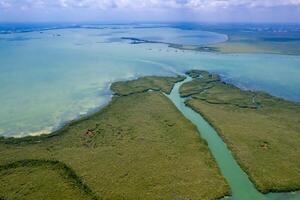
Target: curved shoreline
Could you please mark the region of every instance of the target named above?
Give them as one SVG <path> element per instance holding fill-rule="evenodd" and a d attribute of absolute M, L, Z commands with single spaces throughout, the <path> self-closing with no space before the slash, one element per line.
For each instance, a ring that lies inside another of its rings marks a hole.
<path fill-rule="evenodd" d="M 112 82 L 111 81 L 107 82 L 105 88 L 105 92 L 107 97 L 107 101 L 105 103 L 89 109 L 85 114 L 82 114 L 78 113 L 73 119 L 60 122 L 57 126 L 52 126 L 50 131 L 46 129 L 41 129 L 43 130 L 33 132 L 29 132 L 25 134 L 18 134 L 16 133 L 11 136 L 9 135 L 3 134 L 5 135 L 0 135 L 0 141 L 7 139 L 17 139 L 28 138 L 30 141 L 30 138 L 42 136 L 42 138 L 47 137 L 47 136 L 52 137 L 66 127 L 64 126 L 69 126 L 76 123 L 89 118 L 90 117 L 99 112 L 111 102 L 112 98 L 119 95 L 113 92 L 111 88 L 111 84 L 118 82 L 127 81 L 125 82 L 136 80 L 140 78 L 146 77 L 148 76 L 139 76 L 137 75 L 133 77 L 128 79 L 124 78 L 117 79 Z M 184 74 L 173 74 L 176 75 L 181 76 Z M 147 92 L 148 88 L 146 90 L 141 92 Z M 41 133 L 39 134 L 34 134 L 36 133 Z M 153 75 L 151 76 L 155 76 L 157 75 Z M 150 76 L 152 75 L 147 75 Z M 159 77 L 161 76 L 156 76 Z"/>
<path fill-rule="evenodd" d="M 201 115 L 206 121 L 208 123 L 215 129 L 219 136 L 229 148 L 231 153 L 235 156 L 234 157 L 243 170 L 248 176 L 248 177 L 250 180 L 255 186 L 257 190 L 263 194 L 267 194 L 266 195 L 274 193 L 286 193 L 295 192 L 300 193 L 300 187 L 295 189 L 287 188 L 277 189 L 272 189 L 262 190 L 258 185 L 254 178 L 251 175 L 251 173 L 249 173 L 249 169 L 245 166 L 243 164 L 234 151 L 231 150 L 235 148 L 228 142 L 228 140 L 223 136 L 225 135 L 219 134 L 222 132 L 221 129 L 216 126 L 209 117 L 202 112 L 198 110 L 193 106 L 188 103 L 188 101 L 186 101 L 185 104 L 190 108 Z"/>
<path fill-rule="evenodd" d="M 117 140 L 127 136 L 130 138 L 124 140 L 126 146 L 131 144 L 130 140 L 136 141 L 141 147 L 143 152 L 145 145 L 150 148 L 146 152 L 153 148 L 156 153 L 151 159 L 152 154 L 147 153 L 141 158 L 145 158 L 144 163 L 148 163 L 148 159 L 156 161 L 153 166 L 143 165 L 147 173 L 151 172 L 154 167 L 162 170 L 161 175 L 155 180 L 158 172 L 155 169 L 154 174 L 150 174 L 149 181 L 145 181 L 139 170 L 135 171 L 135 165 L 139 165 L 135 161 L 129 169 L 122 170 L 122 176 L 116 172 L 118 178 L 116 182 L 127 180 L 131 180 L 152 185 L 140 191 L 154 192 L 152 189 L 162 188 L 157 191 L 169 194 L 172 196 L 180 195 L 194 197 L 204 196 L 202 197 L 220 198 L 228 194 L 229 189 L 224 179 L 218 171 L 217 166 L 208 150 L 206 143 L 197 136 L 195 127 L 186 120 L 170 101 L 162 93 L 168 93 L 173 89 L 174 85 L 169 84 L 168 87 L 164 87 L 158 92 L 151 89 L 146 90 L 142 89 L 131 95 L 127 95 L 115 96 L 109 105 L 100 111 L 100 115 L 86 123 L 80 124 L 78 123 L 90 118 L 85 118 L 67 125 L 59 131 L 48 136 L 40 136 L 36 137 L 6 140 L 7 144 L 14 144 L 11 146 L 7 145 L 8 151 L 16 158 L 10 158 L 6 156 L 2 156 L 3 168 L 9 168 L 24 162 L 34 163 L 44 162 L 39 160 L 24 160 L 18 161 L 19 158 L 37 158 L 54 159 L 61 160 L 76 169 L 76 173 L 84 176 L 84 181 L 100 195 L 103 197 L 113 195 L 106 192 L 113 191 L 118 194 L 117 190 L 128 192 L 129 194 L 133 192 L 134 196 L 139 196 L 139 194 L 134 194 L 137 188 L 133 191 L 120 185 L 116 188 L 110 188 L 115 185 L 106 179 L 113 179 L 117 176 L 101 174 L 105 168 L 116 168 L 109 163 L 115 160 L 110 156 L 117 157 L 117 165 L 128 162 L 131 163 L 134 156 L 121 158 L 126 152 L 120 143 L 105 143 L 106 139 L 114 139 L 110 137 L 115 136 Z M 144 138 L 143 134 L 137 139 L 133 139 L 138 130 L 144 133 L 140 128 L 135 119 L 137 115 L 133 114 L 125 115 L 131 118 L 129 127 L 126 125 L 113 124 L 120 117 L 116 115 L 121 107 L 114 108 L 117 102 L 129 102 L 138 97 L 138 101 L 131 101 L 135 105 L 127 104 L 122 104 L 123 106 L 130 105 L 130 108 L 134 108 L 131 112 L 136 112 L 135 108 L 138 104 L 142 110 L 153 102 L 164 106 L 151 109 L 145 108 L 146 113 L 149 112 L 148 116 L 152 116 L 153 128 L 157 124 L 158 129 L 153 129 L 153 138 Z M 82 147 L 78 150 L 74 149 L 67 155 L 67 159 L 56 153 L 66 153 L 64 148 L 68 148 L 69 143 L 61 143 L 62 139 L 67 140 L 70 138 L 82 140 L 73 144 L 75 148 Z M 101 184 L 97 186 L 91 173 L 96 171 L 100 172 L 93 174 L 97 177 L 103 177 L 103 183 L 111 186 L 106 186 Z M 94 156 L 96 151 L 99 156 L 98 160 L 89 162 L 83 156 Z M 174 179 L 175 183 L 170 185 L 170 191 L 164 185 L 165 181 L 169 182 Z M 73 126 L 68 132 L 70 137 L 61 137 L 64 131 Z M 110 154 L 106 150 L 111 151 L 113 147 L 118 150 L 117 154 Z M 35 153 L 40 147 L 42 151 L 47 150 L 46 154 L 42 153 L 41 155 Z M 98 147 L 93 145 L 98 136 L 100 142 Z M 58 136 L 49 142 L 51 143 L 41 143 L 45 140 Z M 94 166 L 92 167 L 79 167 L 80 162 L 87 163 L 83 166 Z M 19 145 L 20 151 L 14 151 L 15 145 Z M 73 163 L 73 159 L 77 161 L 77 156 L 81 161 Z M 81 154 L 77 151 L 84 151 L 86 154 Z M 136 176 L 140 176 L 141 180 L 136 180 Z M 107 133 L 111 136 L 102 138 Z M 138 102 L 142 102 L 147 98 L 146 104 Z M 160 96 L 160 100 L 156 100 L 156 96 Z M 81 131 L 75 132 L 79 126 Z M 162 134 L 158 137 L 154 137 L 157 134 Z M 109 154 L 107 158 L 103 153 Z M 7 147 L 3 145 L 3 151 Z M 35 152 L 29 155 L 27 152 Z M 203 192 L 197 190 L 203 188 Z M 88 168 L 92 171 L 86 172 Z M 72 161 L 67 160 L 73 157 Z M 132 81 L 128 81 L 130 86 Z M 104 130 L 106 126 L 109 130 Z M 95 149 L 99 147 L 99 152 Z M 181 81 L 178 77 L 177 82 Z M 157 148 L 161 150 L 157 152 Z M 46 155 L 50 152 L 50 156 Z M 122 160 L 118 160 L 119 156 Z"/>
<path fill-rule="evenodd" d="M 191 90 L 190 94 L 180 93 L 181 97 L 181 98 L 185 99 L 184 104 L 195 112 L 201 115 L 203 119 L 213 127 L 218 135 L 224 142 L 228 147 L 230 151 L 234 156 L 234 158 L 240 166 L 244 172 L 246 172 L 247 175 L 249 179 L 255 186 L 259 192 L 268 196 L 276 194 L 292 193 L 296 192 L 300 197 L 300 188 L 299 184 L 297 185 L 286 186 L 282 187 L 277 187 L 276 189 L 276 185 L 272 188 L 264 188 L 266 189 L 261 188 L 256 180 L 253 176 L 248 167 L 246 167 L 237 154 L 234 146 L 222 133 L 223 132 L 213 120 L 206 114 L 198 108 L 198 109 L 190 102 L 193 100 L 197 100 L 202 101 L 208 104 L 212 103 L 206 99 L 197 98 L 197 96 L 193 96 L 194 94 L 198 94 L 199 92 Z M 274 97 L 265 92 L 259 91 L 256 92 L 256 94 L 262 94 L 276 99 L 281 102 L 282 101 L 286 101 L 285 99 L 278 97 Z M 220 103 L 221 104 L 217 103 L 219 105 L 227 105 L 238 106 L 235 104 L 227 103 L 228 104 Z M 230 83 L 226 83 L 226 85 L 232 85 L 232 87 L 238 88 L 238 89 L 243 91 L 243 90 Z M 292 104 L 297 105 L 299 105 L 299 103 L 292 101 L 287 101 Z M 196 79 L 193 78 L 198 78 L 198 76 L 196 77 L 192 77 L 191 81 Z M 241 109 L 245 108 L 249 108 L 244 106 L 243 107 L 237 106 L 241 108 Z M 206 73 L 208 72 L 204 71 L 202 71 Z M 219 82 L 222 81 L 223 80 L 219 80 Z M 191 78 L 191 74 L 187 74 L 190 75 Z M 258 102 L 254 102 L 252 103 L 256 103 Z M 187 91 L 184 92 L 188 93 Z M 276 198 L 276 196 L 273 197 Z"/>
<path fill-rule="evenodd" d="M 17 145 L 18 144 L 30 144 L 39 143 L 49 138 L 60 136 L 62 132 L 63 132 L 71 126 L 75 125 L 85 120 L 87 120 L 95 114 L 99 112 L 103 112 L 101 108 L 99 111 L 89 116 L 85 116 L 77 120 L 74 120 L 65 125 L 60 129 L 48 135 L 34 136 L 29 136 L 22 138 L 0 138 L 0 142 Z M 257 184 L 251 175 L 248 175 L 249 173 L 248 169 L 242 164 L 236 155 L 234 155 L 234 157 L 240 166 L 247 175 L 250 180 L 261 193 L 269 195 L 270 194 L 274 193 L 293 192 L 298 192 L 299 189 L 296 188 L 290 189 L 289 188 L 277 190 L 272 189 L 266 190 L 261 190 L 261 189 L 257 187 Z M 229 142 L 220 134 L 221 130 L 203 113 L 202 113 L 197 110 L 193 106 L 189 104 L 189 100 L 185 102 L 186 106 L 190 107 L 193 110 L 198 113 L 215 129 L 219 136 L 229 148 L 230 149 L 232 150 L 233 146 L 231 146 Z M 20 160 L 22 161 L 17 161 L 14 163 L 8 163 L 7 166 L 14 166 L 21 163 L 21 165 L 24 161 L 26 165 L 27 162 L 39 163 L 44 161 L 36 160 L 23 160 L 25 161 Z M 143 93 L 147 92 L 152 89 L 145 89 L 147 90 L 142 90 L 137 93 Z M 117 93 L 113 93 L 115 97 L 120 96 L 128 96 L 126 95 L 118 95 Z M 51 162 L 49 163 L 56 162 L 61 162 L 59 161 L 52 161 L 47 160 L 44 162 Z M 171 87 L 171 91 L 173 91 L 175 84 Z M 177 83 L 182 82 L 182 80 L 179 80 L 174 83 Z M 6 165 L 2 166 L 0 166 L 0 171 L 2 167 L 4 169 Z M 235 154 L 234 151 L 229 151 L 234 154 Z M 156 91 L 161 91 L 162 93 L 162 90 L 158 90 Z"/>
<path fill-rule="evenodd" d="M 64 163 L 60 161 L 56 160 L 51 160 L 31 159 L 24 159 L 26 160 L 21 160 L 9 163 L 4 165 L 0 165 L 0 171 L 1 171 L 18 168 L 21 167 L 28 167 L 26 166 L 35 167 L 48 166 L 57 171 L 62 169 L 64 177 L 62 175 L 62 177 L 67 179 L 72 183 L 76 186 L 75 187 L 79 189 L 88 196 L 90 196 L 92 200 L 98 200 L 102 199 L 100 198 L 92 191 L 90 187 L 83 182 L 83 181 L 76 173 L 73 169 Z"/>

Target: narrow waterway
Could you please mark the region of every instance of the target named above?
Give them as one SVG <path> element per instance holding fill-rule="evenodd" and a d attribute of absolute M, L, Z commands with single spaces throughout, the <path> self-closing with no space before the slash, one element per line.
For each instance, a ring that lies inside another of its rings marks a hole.
<path fill-rule="evenodd" d="M 236 161 L 228 148 L 221 138 L 210 124 L 199 114 L 184 104 L 185 98 L 181 98 L 179 92 L 180 86 L 184 83 L 193 80 L 189 77 L 183 81 L 176 84 L 175 85 L 170 95 L 167 95 L 175 105 L 182 113 L 185 117 L 191 121 L 197 128 L 202 138 L 206 140 L 209 148 L 217 163 L 223 175 L 227 181 L 231 189 L 232 195 L 231 197 L 226 197 L 226 199 L 231 200 L 300 200 L 300 193 L 275 193 L 264 195 L 260 193 L 249 179 L 247 175 L 241 168 Z"/>

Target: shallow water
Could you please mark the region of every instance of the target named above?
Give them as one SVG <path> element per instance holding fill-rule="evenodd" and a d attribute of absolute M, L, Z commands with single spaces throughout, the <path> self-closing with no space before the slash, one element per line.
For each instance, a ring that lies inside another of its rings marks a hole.
<path fill-rule="evenodd" d="M 221 138 L 214 129 L 202 116 L 191 109 L 184 104 L 185 99 L 180 97 L 179 89 L 182 84 L 191 80 L 191 78 L 187 78 L 187 79 L 175 85 L 170 95 L 167 95 L 175 105 L 181 113 L 195 125 L 200 133 L 202 138 L 206 140 L 209 148 L 216 161 L 232 192 L 232 196 L 224 198 L 230 200 L 296 200 L 300 200 L 300 192 L 290 193 L 275 193 L 264 195 L 258 192 L 252 183 L 249 179 L 247 175 L 240 167 L 229 150 L 226 145 Z"/>
<path fill-rule="evenodd" d="M 200 44 L 219 42 L 224 39 L 224 35 L 198 31 L 182 30 L 166 27 L 152 28 L 137 28 L 124 26 L 118 27 L 105 26 L 98 29 L 83 28 L 69 29 L 60 29 L 22 33 L 0 34 L 0 135 L 11 136 L 21 136 L 32 134 L 48 133 L 60 127 L 63 123 L 91 112 L 107 103 L 110 98 L 109 84 L 114 81 L 134 78 L 146 75 L 173 75 L 193 68 L 198 69 L 204 69 L 222 74 L 223 78 L 244 88 L 263 90 L 288 99 L 300 101 L 300 56 L 269 55 L 263 54 L 230 54 L 203 53 L 191 51 L 183 51 L 170 48 L 164 44 L 131 44 L 121 37 L 134 37 L 142 39 L 154 39 L 161 42 L 195 43 Z"/>

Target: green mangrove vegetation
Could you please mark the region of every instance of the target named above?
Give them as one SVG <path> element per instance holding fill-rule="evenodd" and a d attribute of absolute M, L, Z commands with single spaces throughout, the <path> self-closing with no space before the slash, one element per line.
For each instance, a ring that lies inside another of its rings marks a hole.
<path fill-rule="evenodd" d="M 134 199 L 199 199 L 208 200 L 217 199 L 230 194 L 229 187 L 219 170 L 209 150 L 206 142 L 199 137 L 195 126 L 188 121 L 162 92 L 169 93 L 176 82 L 184 79 L 184 77 L 146 77 L 131 81 L 114 83 L 111 87 L 115 95 L 107 106 L 98 112 L 88 117 L 72 122 L 53 134 L 20 138 L 1 138 L 0 143 L 0 196 L 5 199 Z"/>
<path fill-rule="evenodd" d="M 77 176 L 73 169 L 72 169 L 65 164 L 61 162 L 53 160 L 29 160 L 21 160 L 0 166 L 0 183 L 1 181 L 0 193 L 8 199 L 79 199 L 99 199 L 87 185 L 83 183 L 80 177 Z"/>
<path fill-rule="evenodd" d="M 160 91 L 161 91 L 168 94 L 171 92 L 173 86 L 176 82 L 180 82 L 186 78 L 184 76 L 170 77 L 149 76 L 144 76 L 146 77 L 138 78 L 139 79 L 123 82 L 116 82 L 112 83 L 111 88 L 115 95 L 121 95 L 123 96 L 132 94 L 136 93 L 145 92 L 149 90 Z"/>
<path fill-rule="evenodd" d="M 242 90 L 230 84 L 224 83 L 218 75 L 199 70 L 193 70 L 186 73 L 194 78 L 191 82 L 184 83 L 180 89 L 181 96 L 188 97 L 186 104 L 194 110 L 198 112 L 212 124 L 233 153 L 238 162 L 259 190 L 264 193 L 271 192 L 294 191 L 300 189 L 300 148 L 299 144 L 300 140 L 300 107 L 299 103 L 292 102 L 279 98 L 275 97 L 263 92 L 247 91 Z"/>

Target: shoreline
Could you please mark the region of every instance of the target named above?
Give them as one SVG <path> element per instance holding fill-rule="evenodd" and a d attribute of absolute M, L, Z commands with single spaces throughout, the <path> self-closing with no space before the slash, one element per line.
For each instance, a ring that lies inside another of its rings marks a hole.
<path fill-rule="evenodd" d="M 122 96 L 126 97 L 132 94 L 126 95 L 119 95 L 115 92 L 110 92 L 112 93 L 112 97 L 108 103 L 100 109 L 90 115 L 84 116 L 79 119 L 73 120 L 67 123 L 58 130 L 46 135 L 32 136 L 28 136 L 20 138 L 6 138 L 0 137 L 0 142 L 7 144 L 15 145 L 22 144 L 36 144 L 53 137 L 60 136 L 66 130 L 71 126 L 75 125 L 83 121 L 88 120 L 95 115 L 100 113 L 111 104 L 113 99 Z M 223 141 L 230 151 L 233 154 L 234 158 L 242 169 L 247 175 L 250 180 L 258 191 L 263 194 L 269 195 L 279 193 L 288 193 L 299 192 L 300 188 L 294 187 L 290 187 L 292 188 L 287 187 L 282 189 L 263 189 L 259 188 L 257 183 L 250 174 L 248 169 L 242 164 L 240 160 L 236 155 L 236 154 L 233 150 L 234 148 L 225 138 L 222 133 L 222 132 L 210 118 L 202 112 L 198 110 L 189 103 L 190 99 L 188 98 L 192 95 L 190 95 L 181 98 L 187 98 L 188 100 L 184 102 L 184 104 L 199 114 L 215 129 L 219 136 Z M 131 94 L 140 93 L 145 93 L 153 89 L 149 89 L 136 92 Z M 187 76 L 186 76 L 181 80 L 174 81 L 177 83 L 182 81 L 185 80 Z M 153 91 L 164 93 L 162 89 L 158 90 Z M 174 84 L 169 91 L 172 91 L 176 84 Z M 228 197 L 228 195 L 221 197 L 217 199 L 220 199 Z M 145 77 L 136 77 L 139 79 L 132 79 L 137 80 Z M 133 80 L 122 81 L 127 83 Z M 111 84 L 109 84 L 111 89 Z M 0 168 L 4 166 L 1 165 Z M 6 164 L 10 165 L 11 163 Z M 113 83 L 117 83 L 117 81 Z M 171 93 L 166 93 L 169 94 Z"/>
<path fill-rule="evenodd" d="M 77 188 L 80 190 L 88 196 L 90 196 L 92 200 L 96 200 L 100 199 L 94 191 L 86 184 L 84 182 L 81 177 L 77 175 L 75 171 L 69 166 L 63 162 L 59 161 L 60 160 L 30 159 L 24 159 L 26 160 L 21 160 L 6 164 L 2 165 L 0 165 L 0 172 L 2 171 L 19 168 L 20 167 L 25 167 L 29 166 L 30 167 L 40 167 L 47 166 L 51 169 L 55 171 L 59 171 L 59 170 L 63 171 L 64 177 L 61 177 L 68 180 L 75 185 L 73 186 Z M 0 199 L 2 199 L 2 197 L 0 194 Z"/>
<path fill-rule="evenodd" d="M 126 87 L 113 88 L 125 95 L 128 87 L 137 93 L 130 95 L 114 96 L 106 107 L 95 114 L 70 123 L 52 134 L 18 139 L 12 138 L 1 141 L 4 152 L 11 153 L 12 157 L 5 153 L 2 155 L 1 162 L 3 166 L 19 160 L 36 159 L 58 160 L 72 167 L 75 171 L 94 192 L 102 197 L 113 195 L 118 191 L 127 191 L 129 195 L 137 197 L 142 194 L 135 193 L 137 188 L 133 190 L 127 187 L 127 179 L 138 183 L 149 183 L 152 189 L 143 186 L 141 192 L 152 192 L 159 189 L 147 199 L 156 199 L 154 195 L 163 196 L 167 194 L 173 196 L 179 193 L 188 197 L 210 197 L 218 199 L 228 194 L 228 187 L 224 178 L 218 173 L 216 164 L 210 154 L 207 145 L 196 133 L 195 127 L 179 112 L 163 93 L 170 91 L 174 88 L 173 82 L 179 82 L 186 77 L 158 78 L 152 78 L 150 82 L 144 78 L 137 82 L 131 81 L 125 82 Z M 175 183 L 179 180 L 181 184 L 170 184 L 170 190 L 155 187 L 170 181 L 170 179 L 174 179 Z M 113 178 L 124 183 L 124 186 L 116 184 L 121 188 L 117 188 L 108 180 Z M 150 179 L 146 180 L 142 178 L 145 172 L 150 174 Z M 116 166 L 121 163 L 130 164 L 127 168 Z M 140 161 L 143 167 L 139 170 L 135 169 Z M 153 91 L 158 85 L 162 85 L 161 90 Z M 96 182 L 95 176 L 100 178 L 101 184 Z M 113 193 L 105 193 L 105 190 L 114 191 Z M 134 113 L 141 113 L 141 119 Z M 136 155 L 139 160 L 132 162 Z M 144 87 L 150 87 L 150 90 L 143 90 Z M 2 175 L 4 180 L 10 176 Z M 199 187 L 204 189 L 203 192 L 198 191 Z M 11 193 L 4 190 L 3 195 Z M 112 168 L 111 162 L 117 162 Z M 161 169 L 160 175 L 155 169 Z M 110 173 L 106 173 L 102 171 L 107 169 Z M 148 128 L 144 129 L 143 122 Z M 119 113 L 120 109 L 125 111 Z M 141 90 L 138 86 L 143 86 Z M 14 173 L 19 173 L 17 169 Z M 137 112 L 142 110 L 146 112 Z M 162 193 L 157 195 L 158 191 Z"/>
<path fill-rule="evenodd" d="M 148 77 L 146 76 L 138 76 L 138 75 L 128 79 L 122 79 L 114 80 L 112 83 L 111 81 L 107 83 L 106 91 L 109 93 L 109 97 L 108 101 L 104 104 L 97 107 L 93 108 L 88 112 L 84 115 L 78 114 L 76 118 L 60 123 L 60 125 L 55 128 L 55 127 L 50 131 L 47 130 L 45 133 L 35 135 L 31 135 L 31 134 L 18 137 L 19 136 L 3 136 L 5 135 L 0 136 L 0 141 L 8 142 L 9 144 L 14 143 L 18 144 L 24 140 L 24 142 L 35 143 L 42 142 L 39 140 L 44 140 L 47 138 L 49 138 L 57 136 L 62 132 L 68 127 L 81 122 L 82 121 L 87 120 L 100 112 L 111 103 L 113 98 L 116 97 L 123 96 L 127 96 L 125 95 L 119 95 L 112 91 L 111 87 L 113 83 L 122 82 L 129 82 L 141 78 Z M 166 76 L 169 77 L 173 77 L 180 76 L 183 74 L 173 74 L 176 76 Z M 143 93 L 148 91 L 148 89 L 145 90 L 138 93 Z M 39 132 L 44 132 L 44 130 L 40 130 L 42 131 L 36 131 Z M 158 76 L 154 75 L 154 77 L 160 77 L 162 76 Z M 172 90 L 174 86 L 174 84 L 171 89 Z M 174 83 L 181 82 L 179 81 L 178 81 Z M 158 90 L 156 91 L 160 91 L 162 90 Z M 30 140 L 35 139 L 32 141 Z M 132 94 L 127 94 L 130 95 Z"/>
<path fill-rule="evenodd" d="M 69 120 L 62 121 L 57 124 L 46 128 L 39 131 L 28 132 L 26 133 L 16 134 L 16 133 L 11 136 L 4 134 L 5 135 L 0 135 L 0 142 L 2 138 L 6 139 L 7 138 L 16 138 L 14 139 L 29 137 L 35 137 L 45 135 L 49 135 L 54 133 L 58 131 L 69 124 L 80 120 L 93 115 L 98 112 L 102 109 L 108 105 L 114 95 L 112 93 L 110 89 L 110 87 L 111 83 L 109 82 L 106 87 L 105 91 L 109 93 L 102 95 L 107 97 L 107 101 L 103 104 L 93 107 L 92 107 L 83 113 L 81 110 L 73 119 Z"/>
<path fill-rule="evenodd" d="M 249 179 L 254 185 L 257 190 L 261 193 L 267 195 L 277 194 L 282 193 L 300 193 L 300 185 L 296 186 L 293 185 L 276 188 L 261 188 L 258 183 L 253 176 L 248 167 L 246 167 L 239 156 L 238 156 L 234 146 L 225 136 L 223 132 L 213 120 L 199 108 L 198 109 L 190 102 L 193 100 L 198 100 L 208 104 L 229 105 L 236 106 L 235 104 L 213 103 L 210 102 L 205 99 L 200 99 L 192 96 L 199 93 L 197 92 L 190 92 L 190 94 L 186 94 L 182 95 L 180 93 L 181 98 L 185 98 L 184 104 L 203 117 L 207 123 L 211 125 L 216 131 L 218 135 L 222 140 L 228 148 L 241 168 L 247 175 Z M 237 86 L 233 83 L 230 83 L 221 78 L 219 74 L 215 74 L 220 77 L 220 79 L 215 82 L 220 82 L 230 86 L 238 89 L 243 92 L 252 92 L 258 94 L 262 94 L 275 99 L 279 101 L 287 102 L 294 105 L 300 105 L 300 103 L 295 101 L 287 100 L 283 98 L 271 95 L 267 92 L 263 91 L 256 91 L 244 89 Z M 198 77 L 191 77 L 191 75 L 187 74 L 189 76 L 194 80 Z M 247 110 L 247 107 L 242 107 L 243 109 L 246 108 Z M 253 109 L 255 108 L 250 108 Z"/>
<path fill-rule="evenodd" d="M 139 78 L 148 77 L 146 76 L 139 76 L 137 75 L 133 77 L 128 79 L 124 78 L 119 79 L 112 81 L 114 82 L 110 81 L 106 84 L 105 90 L 107 94 L 104 96 L 108 96 L 107 101 L 103 104 L 90 109 L 84 114 L 77 114 L 75 118 L 64 122 L 60 122 L 58 126 L 49 127 L 46 129 L 42 130 L 19 135 L 11 136 L 1 135 L 0 137 L 0 141 L 8 139 L 19 139 L 31 137 L 48 136 L 56 135 L 57 132 L 60 132 L 60 129 L 64 129 L 65 126 L 68 126 L 74 123 L 79 122 L 88 118 L 99 112 L 110 103 L 113 97 L 121 96 L 112 91 L 111 86 L 113 83 L 118 82 L 126 82 L 139 79 Z M 255 90 L 251 89 L 243 88 L 234 83 L 235 82 L 225 78 L 225 75 L 213 72 L 209 72 L 209 73 L 216 74 L 220 77 L 220 81 L 228 85 L 230 85 L 239 89 L 246 92 L 251 92 L 268 95 L 281 101 L 287 101 L 296 105 L 300 104 L 300 102 L 294 100 L 286 99 L 282 97 L 278 96 L 275 96 L 265 91 L 261 90 Z M 196 91 L 195 93 L 187 95 L 181 95 L 181 97 L 185 98 L 189 98 L 193 95 L 197 93 Z M 183 74 L 185 73 L 179 74 L 178 73 L 173 75 L 177 76 L 175 75 L 184 76 L 189 76 Z M 210 104 L 216 104 L 218 105 L 220 103 L 215 103 L 204 100 L 205 101 Z M 144 90 L 146 91 L 142 91 L 142 92 L 146 92 L 149 90 Z M 152 75 L 154 76 L 161 77 L 157 75 L 156 75 Z M 255 109 L 250 107 L 249 107 L 249 109 Z M 174 86 L 174 84 L 171 89 L 172 90 Z M 178 82 L 174 82 L 176 83 L 180 82 L 179 80 Z M 216 128 L 215 126 L 212 127 Z"/>
<path fill-rule="evenodd" d="M 55 134 L 61 130 L 59 129 L 64 129 L 65 126 L 68 126 L 79 121 L 79 122 L 88 118 L 99 112 L 111 102 L 112 98 L 119 95 L 115 94 L 111 89 L 111 85 L 116 82 L 126 82 L 139 79 L 144 77 L 146 76 L 141 76 L 137 75 L 133 77 L 128 79 L 124 78 L 119 79 L 112 81 L 114 82 L 110 81 L 106 84 L 105 91 L 108 93 L 104 96 L 108 96 L 108 97 L 107 101 L 103 104 L 92 108 L 84 114 L 77 114 L 75 118 L 64 122 L 60 122 L 58 126 L 48 127 L 48 129 L 44 129 L 39 131 L 32 132 L 20 135 L 12 136 L 1 135 L 0 137 L 0 141 L 8 139 L 19 139 L 31 137 L 35 137 L 51 135 Z M 265 91 L 261 90 L 255 90 L 251 89 L 243 88 L 234 83 L 235 82 L 225 78 L 226 75 L 224 75 L 221 73 L 210 72 L 208 73 L 217 74 L 221 79 L 221 81 L 228 85 L 231 85 L 241 90 L 242 91 L 259 93 L 268 95 L 278 99 L 281 100 L 291 102 L 289 103 L 299 104 L 300 102 L 294 100 L 286 99 L 282 97 L 278 96 L 275 96 Z M 181 97 L 186 98 L 188 98 L 197 93 L 196 91 L 194 94 L 186 95 L 181 95 Z M 173 75 L 177 76 L 175 75 L 184 76 L 188 76 L 183 73 L 177 74 L 179 73 Z M 161 76 L 155 75 L 153 75 L 159 77 Z M 146 90 L 142 92 L 147 92 L 147 90 Z M 210 102 L 205 101 L 209 104 Z M 174 85 L 173 86 L 171 90 L 173 89 Z M 43 132 L 40 134 L 38 133 Z M 214 103 L 217 104 L 219 103 Z M 251 109 L 253 108 L 248 108 Z"/>
<path fill-rule="evenodd" d="M 143 76 L 136 75 L 131 78 L 127 79 L 128 78 L 123 78 L 117 79 L 113 81 L 108 81 L 106 84 L 104 91 L 102 91 L 106 94 L 103 96 L 107 96 L 107 100 L 105 103 L 89 109 L 85 114 L 80 114 L 81 112 L 78 113 L 74 118 L 75 119 L 68 120 L 61 122 L 56 126 L 48 127 L 48 129 L 43 129 L 39 131 L 30 132 L 23 134 L 16 134 L 15 136 L 1 135 L 0 136 L 0 141 L 3 139 L 10 139 L 8 138 L 16 139 L 20 139 L 28 137 L 36 137 L 46 135 L 51 135 L 59 131 L 65 127 L 63 126 L 67 126 L 83 119 L 89 118 L 100 111 L 109 104 L 114 96 L 116 96 L 111 89 L 111 85 L 115 82 L 126 81 L 136 80 L 137 79 L 143 77 Z M 39 134 L 37 133 L 42 133 L 43 134 Z"/>
<path fill-rule="evenodd" d="M 218 134 L 218 135 L 223 141 L 226 145 L 232 154 L 233 154 L 234 158 L 242 169 L 247 175 L 249 179 L 254 185 L 255 187 L 260 193 L 268 195 L 275 193 L 294 193 L 292 192 L 300 193 L 300 187 L 295 189 L 284 188 L 282 189 L 268 189 L 264 190 L 259 187 L 258 187 L 257 183 L 250 174 L 248 168 L 243 165 L 241 161 L 236 155 L 236 153 L 231 150 L 235 148 L 233 147 L 232 146 L 228 141 L 221 133 L 222 132 L 212 121 L 208 116 L 198 110 L 193 106 L 188 103 L 188 101 L 184 103 L 186 104 L 186 105 L 197 113 L 198 113 L 215 129 Z"/>

